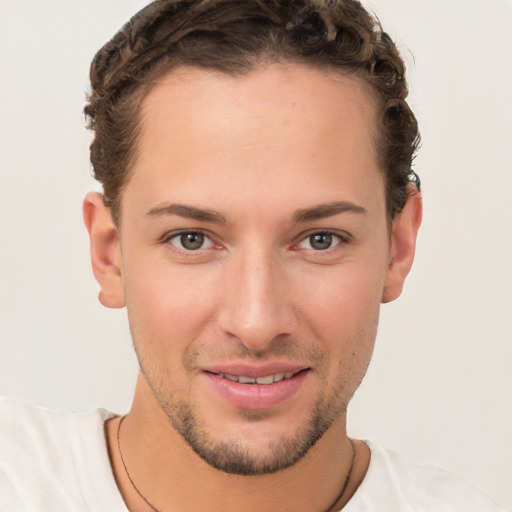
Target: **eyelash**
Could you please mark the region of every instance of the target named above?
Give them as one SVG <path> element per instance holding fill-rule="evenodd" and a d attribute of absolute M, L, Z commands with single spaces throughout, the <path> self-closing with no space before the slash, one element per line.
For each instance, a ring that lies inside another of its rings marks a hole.
<path fill-rule="evenodd" d="M 202 250 L 213 248 L 218 246 L 213 239 L 211 235 L 207 232 L 203 230 L 199 229 L 194 229 L 192 230 L 185 230 L 177 231 L 170 233 L 166 234 L 161 240 L 162 243 L 171 245 L 175 247 L 179 251 L 186 254 L 191 254 L 198 253 Z M 200 235 L 204 237 L 205 241 L 210 241 L 211 247 L 204 248 L 202 246 L 195 250 L 191 249 L 187 249 L 184 247 L 179 247 L 173 244 L 172 241 L 174 239 L 178 239 L 186 235 Z"/>
<path fill-rule="evenodd" d="M 309 239 L 311 245 L 311 239 L 316 236 L 323 236 L 332 237 L 332 245 L 324 249 L 320 249 L 301 247 L 306 250 L 314 252 L 318 254 L 323 254 L 327 255 L 332 253 L 336 251 L 339 247 L 347 244 L 350 242 L 352 237 L 347 233 L 341 233 L 337 231 L 323 230 L 318 231 L 314 231 L 301 235 L 300 241 L 294 246 L 300 248 L 301 244 L 307 243 Z"/>
<path fill-rule="evenodd" d="M 161 240 L 162 243 L 172 245 L 176 250 L 188 255 L 199 254 L 203 251 L 215 248 L 221 248 L 220 244 L 216 243 L 209 232 L 199 229 L 192 230 L 182 230 L 166 234 Z M 295 243 L 292 247 L 314 252 L 320 254 L 329 254 L 337 250 L 339 246 L 348 244 L 352 237 L 347 233 L 342 233 L 326 230 L 320 230 L 302 234 L 301 233 L 299 242 Z M 210 247 L 203 247 L 204 243 L 196 249 L 186 249 L 180 241 L 181 248 L 171 241 L 185 235 L 198 235 L 203 236 L 205 241 L 209 241 Z M 315 236 L 325 236 L 334 238 L 333 245 L 324 249 L 316 249 L 312 247 L 299 247 Z"/>

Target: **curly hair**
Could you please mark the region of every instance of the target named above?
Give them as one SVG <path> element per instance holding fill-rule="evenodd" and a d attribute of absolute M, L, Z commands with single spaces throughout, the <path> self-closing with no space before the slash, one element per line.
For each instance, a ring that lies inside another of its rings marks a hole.
<path fill-rule="evenodd" d="M 85 112 L 95 136 L 89 150 L 94 176 L 103 186 L 105 205 L 109 207 L 116 222 L 120 222 L 120 206 L 122 190 L 129 180 L 130 168 L 137 155 L 137 144 L 140 133 L 140 112 L 141 104 L 157 80 L 179 66 L 186 65 L 217 71 L 234 76 L 246 73 L 259 65 L 274 62 L 294 62 L 356 76 L 368 84 L 378 103 L 378 127 L 375 145 L 380 167 L 385 177 L 388 221 L 392 220 L 405 204 L 411 179 L 411 166 L 420 141 L 416 118 L 406 101 L 408 89 L 405 77 L 405 65 L 395 44 L 383 30 L 378 19 L 368 13 L 357 0 L 156 0 L 140 11 L 95 55 L 90 70 L 91 90 Z"/>

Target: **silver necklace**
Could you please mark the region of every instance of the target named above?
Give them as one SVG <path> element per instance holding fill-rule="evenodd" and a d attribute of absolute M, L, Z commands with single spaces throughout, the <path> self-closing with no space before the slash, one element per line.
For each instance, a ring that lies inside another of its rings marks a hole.
<path fill-rule="evenodd" d="M 125 472 L 133 488 L 144 502 L 155 512 L 162 512 L 154 506 L 140 491 L 135 484 L 128 470 L 122 453 L 120 441 L 120 434 L 121 426 L 126 416 L 126 415 L 121 417 L 118 425 L 117 434 L 117 444 L 122 464 Z M 330 512 L 336 504 L 344 495 L 351 477 L 355 456 L 355 452 L 354 445 L 351 439 L 349 437 L 349 443 L 350 441 L 352 451 L 351 462 L 344 483 L 340 492 L 332 503 L 324 512 Z"/>

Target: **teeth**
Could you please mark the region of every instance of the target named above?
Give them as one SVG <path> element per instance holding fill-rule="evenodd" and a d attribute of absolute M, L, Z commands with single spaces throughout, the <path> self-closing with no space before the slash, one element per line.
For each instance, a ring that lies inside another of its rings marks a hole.
<path fill-rule="evenodd" d="M 256 379 L 254 378 L 239 376 L 238 378 L 238 382 L 245 384 L 254 384 L 256 381 Z"/>
<path fill-rule="evenodd" d="M 258 384 L 262 384 L 266 385 L 271 384 L 274 382 L 274 376 L 270 375 L 266 377 L 261 377 L 256 379 L 256 381 Z"/>
<path fill-rule="evenodd" d="M 254 384 L 267 385 L 287 379 L 292 377 L 296 374 L 293 372 L 289 372 L 287 373 L 279 373 L 263 377 L 255 378 L 243 376 L 237 376 L 229 374 L 220 374 L 220 376 L 226 379 L 234 382 L 238 382 L 244 384 Z"/>

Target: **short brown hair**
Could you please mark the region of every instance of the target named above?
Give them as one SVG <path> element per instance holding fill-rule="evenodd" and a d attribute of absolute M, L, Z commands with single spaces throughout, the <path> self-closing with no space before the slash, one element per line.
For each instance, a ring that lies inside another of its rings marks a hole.
<path fill-rule="evenodd" d="M 110 207 L 115 221 L 120 222 L 121 193 L 129 178 L 130 167 L 136 157 L 141 103 L 157 79 L 181 64 L 216 70 L 231 75 L 243 74 L 259 65 L 271 62 L 295 62 L 357 76 L 369 85 L 379 105 L 376 149 L 380 165 L 385 177 L 388 221 L 393 219 L 406 203 L 412 162 L 419 144 L 417 121 L 406 101 L 408 90 L 405 78 L 405 67 L 395 44 L 383 30 L 378 20 L 367 12 L 357 0 L 157 0 L 140 11 L 95 55 L 90 70 L 91 90 L 85 112 L 95 136 L 89 149 L 95 177 L 103 186 L 105 204 Z"/>

